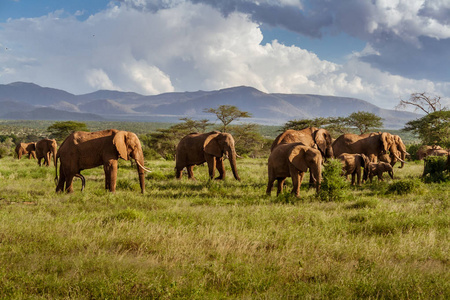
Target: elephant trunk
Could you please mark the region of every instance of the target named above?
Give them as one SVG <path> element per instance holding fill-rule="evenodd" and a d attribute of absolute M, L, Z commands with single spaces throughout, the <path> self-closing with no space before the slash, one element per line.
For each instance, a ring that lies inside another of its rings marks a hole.
<path fill-rule="evenodd" d="M 401 166 L 398 168 L 403 168 L 405 163 L 407 153 L 406 151 L 402 151 L 401 153 L 401 157 L 402 161 L 401 162 Z"/>
<path fill-rule="evenodd" d="M 137 168 L 139 179 L 140 186 L 141 190 L 141 194 L 145 192 L 145 176 L 144 157 L 142 151 L 137 155 L 135 157 Z"/>
<path fill-rule="evenodd" d="M 227 153 L 229 158 L 230 164 L 231 169 L 235 179 L 239 181 L 241 180 L 238 174 L 236 164 L 236 159 L 237 155 L 234 149 L 230 149 L 232 150 Z"/>

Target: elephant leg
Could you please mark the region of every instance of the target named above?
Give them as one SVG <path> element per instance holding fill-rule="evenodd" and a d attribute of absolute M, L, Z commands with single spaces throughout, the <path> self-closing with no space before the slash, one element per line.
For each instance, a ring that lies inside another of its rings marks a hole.
<path fill-rule="evenodd" d="M 303 180 L 304 174 L 304 172 L 298 172 L 298 170 L 296 175 L 292 176 L 293 185 L 292 194 L 293 194 L 297 197 L 299 197 L 300 190 L 301 184 Z"/>
<path fill-rule="evenodd" d="M 47 167 L 50 166 L 49 160 L 50 162 L 50 156 L 48 152 L 47 152 L 44 158 L 44 162 Z"/>
<path fill-rule="evenodd" d="M 283 189 L 284 183 L 286 179 L 284 176 L 284 178 L 280 177 L 281 178 L 277 178 L 277 196 L 281 193 Z"/>
<path fill-rule="evenodd" d="M 356 175 L 354 171 L 351 175 L 351 184 L 352 186 L 355 185 L 355 179 Z"/>
<path fill-rule="evenodd" d="M 196 180 L 194 176 L 193 169 L 194 169 L 194 165 L 191 165 L 186 167 L 188 175 L 188 178 L 194 180 Z"/>
<path fill-rule="evenodd" d="M 38 158 L 38 164 L 41 168 L 41 162 L 42 158 Z"/>
<path fill-rule="evenodd" d="M 271 194 L 272 189 L 274 181 L 275 181 L 275 178 L 273 178 L 269 177 L 266 191 L 266 194 L 270 196 Z"/>
<path fill-rule="evenodd" d="M 311 169 L 310 171 L 310 175 L 309 188 L 311 188 L 315 186 L 315 180 L 312 174 Z"/>
<path fill-rule="evenodd" d="M 219 176 L 214 179 L 218 180 L 221 180 L 225 178 L 225 171 L 223 159 L 222 157 L 215 157 L 216 166 L 219 173 Z"/>
<path fill-rule="evenodd" d="M 65 176 L 65 189 L 66 193 L 72 193 L 73 191 L 73 179 L 74 175 L 73 174 L 69 174 L 71 175 Z"/>
<path fill-rule="evenodd" d="M 110 166 L 106 164 L 102 167 L 104 168 L 105 180 L 105 189 L 108 190 L 110 189 L 110 176 L 107 174 L 110 174 Z"/>
<path fill-rule="evenodd" d="M 206 160 L 208 167 L 209 175 L 210 179 L 213 179 L 215 175 L 216 163 L 215 157 L 210 155 L 209 154 L 206 158 Z"/>
<path fill-rule="evenodd" d="M 58 181 L 58 182 L 56 189 L 57 194 L 58 192 L 62 192 L 64 189 L 65 179 L 65 175 L 62 167 L 60 165 L 60 175 Z"/>
<path fill-rule="evenodd" d="M 105 189 L 109 189 L 109 191 L 114 193 L 116 189 L 117 172 L 117 168 L 118 164 L 117 160 L 110 160 L 104 165 L 105 177 Z"/>
<path fill-rule="evenodd" d="M 356 173 L 357 179 L 357 185 L 360 186 L 361 184 L 361 171 L 360 167 L 357 167 Z"/>
<path fill-rule="evenodd" d="M 384 181 L 383 176 L 383 172 L 379 171 L 377 177 L 378 175 L 378 180 L 380 181 Z"/>
<path fill-rule="evenodd" d="M 181 179 L 182 175 L 183 168 L 175 167 L 175 171 L 176 175 L 175 173 L 177 179 Z"/>

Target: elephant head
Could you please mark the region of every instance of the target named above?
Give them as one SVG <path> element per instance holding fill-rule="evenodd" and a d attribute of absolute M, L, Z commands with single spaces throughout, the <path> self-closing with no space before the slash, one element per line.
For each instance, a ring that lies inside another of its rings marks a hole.
<path fill-rule="evenodd" d="M 316 187 L 316 192 L 318 192 L 320 188 L 321 176 L 322 154 L 318 151 L 316 149 L 304 146 L 298 146 L 293 148 L 288 157 L 288 161 L 298 170 L 302 172 L 306 172 L 309 168 L 311 177 Z"/>
<path fill-rule="evenodd" d="M 230 166 L 232 170 L 235 179 L 241 181 L 237 171 L 236 163 L 236 159 L 237 155 L 235 149 L 235 143 L 234 139 L 231 134 L 227 133 L 223 133 L 215 131 L 210 134 L 205 140 L 203 145 L 203 149 L 205 153 L 209 154 L 215 157 L 221 157 L 225 154 L 228 158 L 230 162 Z"/>
<path fill-rule="evenodd" d="M 393 139 L 394 143 L 392 145 L 389 150 L 391 159 L 390 163 L 393 167 L 397 161 L 401 161 L 401 166 L 398 168 L 402 168 L 404 166 L 405 160 L 407 155 L 411 155 L 406 151 L 406 147 L 403 142 L 399 135 L 393 135 Z"/>
<path fill-rule="evenodd" d="M 383 153 L 387 153 L 394 143 L 394 136 L 391 134 L 387 132 L 382 132 L 380 135 L 380 140 L 382 144 L 383 152 Z"/>
<path fill-rule="evenodd" d="M 328 131 L 325 129 L 318 129 L 314 131 L 313 136 L 315 142 L 318 148 L 321 152 L 324 158 L 332 158 L 333 156 L 332 142 L 332 138 Z"/>
<path fill-rule="evenodd" d="M 145 171 L 148 171 L 148 169 L 144 167 L 144 157 L 143 152 L 140 141 L 136 134 L 126 131 L 118 131 L 114 136 L 113 140 L 113 144 L 118 152 L 119 157 L 125 160 L 129 160 L 131 158 L 135 160 L 137 165 L 137 169 L 139 176 L 139 180 L 142 194 L 145 190 Z"/>

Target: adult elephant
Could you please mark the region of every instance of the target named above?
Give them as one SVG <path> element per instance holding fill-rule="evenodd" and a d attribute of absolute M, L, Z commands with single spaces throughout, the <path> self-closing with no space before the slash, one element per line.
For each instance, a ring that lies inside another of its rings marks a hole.
<path fill-rule="evenodd" d="M 324 159 L 333 157 L 332 140 L 331 136 L 326 129 L 321 129 L 313 127 L 309 127 L 301 130 L 287 130 L 280 134 L 276 138 L 272 144 L 271 149 L 271 153 L 278 144 L 296 143 L 300 142 L 307 146 L 317 148 L 321 153 L 321 154 Z"/>
<path fill-rule="evenodd" d="M 16 146 L 15 151 L 19 160 L 20 160 L 23 155 L 27 155 L 28 153 L 28 157 L 30 160 L 32 156 L 35 160 L 36 158 L 36 143 L 34 142 L 30 142 L 32 143 L 20 143 Z"/>
<path fill-rule="evenodd" d="M 332 145 L 334 156 L 337 157 L 343 153 L 356 154 L 363 154 L 367 156 L 371 162 L 375 162 L 378 160 L 378 156 L 388 153 L 394 145 L 395 141 L 394 136 L 387 132 L 378 132 L 376 133 L 372 133 L 359 135 L 355 134 L 344 134 L 340 136 L 334 141 Z M 397 156 L 396 157 L 399 161 L 403 160 Z M 391 152 L 395 155 L 397 153 Z"/>
<path fill-rule="evenodd" d="M 269 157 L 268 162 L 268 183 L 266 191 L 266 195 L 270 195 L 275 180 L 278 180 L 277 191 L 277 195 L 281 193 L 286 178 L 291 176 L 293 184 L 292 194 L 298 197 L 302 180 L 305 172 L 309 169 L 314 181 L 317 193 L 320 189 L 321 175 L 322 155 L 320 151 L 311 147 L 306 146 L 301 143 L 290 143 L 288 144 L 281 144 L 274 148 Z"/>
<path fill-rule="evenodd" d="M 42 139 L 36 143 L 36 154 L 38 161 L 38 165 L 41 166 L 41 160 L 44 159 L 44 165 L 49 167 L 50 163 L 50 155 L 52 155 L 54 164 L 56 164 L 57 143 L 55 139 Z"/>
<path fill-rule="evenodd" d="M 186 166 L 188 173 L 188 178 L 195 179 L 193 173 L 193 166 L 207 163 L 209 172 L 209 176 L 212 180 L 215 175 L 215 169 L 217 168 L 219 175 L 216 179 L 220 180 L 225 178 L 225 170 L 223 160 L 224 153 L 229 158 L 231 169 L 236 180 L 240 180 L 236 166 L 236 160 L 235 141 L 231 134 L 217 131 L 213 131 L 208 133 L 192 133 L 182 138 L 178 144 L 176 150 L 176 178 L 180 179 L 182 175 L 182 171 Z"/>
<path fill-rule="evenodd" d="M 61 145 L 58 151 L 55 166 L 57 172 L 57 161 L 59 157 L 61 163 L 60 170 L 60 175 L 56 189 L 56 193 L 65 190 L 67 192 L 73 192 L 73 176 L 79 177 L 81 171 L 103 165 L 105 176 L 105 188 L 115 193 L 117 175 L 118 159 L 121 158 L 125 160 L 132 158 L 136 161 L 140 185 L 142 194 L 145 190 L 145 179 L 144 175 L 147 170 L 144 166 L 144 158 L 141 144 L 136 134 L 126 131 L 121 131 L 114 129 L 93 132 L 86 132 L 80 131 L 74 132 L 67 137 Z"/>

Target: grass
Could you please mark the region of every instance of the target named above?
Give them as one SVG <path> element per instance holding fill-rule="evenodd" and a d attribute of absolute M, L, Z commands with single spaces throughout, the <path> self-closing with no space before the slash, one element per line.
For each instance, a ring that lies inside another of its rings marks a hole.
<path fill-rule="evenodd" d="M 195 167 L 196 181 L 174 179 L 174 161 L 149 161 L 145 162 L 154 172 L 147 175 L 145 195 L 140 194 L 136 171 L 125 161 L 120 162 L 117 192 L 113 194 L 104 191 L 103 168 L 82 171 L 87 180 L 85 192 L 80 192 L 81 182 L 76 180 L 74 194 L 55 194 L 54 168 L 38 167 L 36 161 L 0 159 L 0 298 L 30 299 L 178 299 L 322 299 L 326 298 L 449 299 L 450 295 L 449 183 L 425 184 L 418 179 L 423 170 L 423 163 L 409 163 L 402 169 L 395 168 L 395 181 L 385 177 L 386 182 L 367 184 L 357 187 L 347 187 L 346 198 L 338 202 L 318 200 L 313 189 L 307 189 L 309 175 L 305 176 L 299 200 L 288 193 L 292 187 L 288 178 L 286 191 L 276 198 L 274 190 L 271 197 L 266 196 L 267 167 L 265 159 L 242 159 L 237 162 L 242 182 L 235 181 L 229 168 L 225 182 L 207 181 L 207 166 Z"/>

